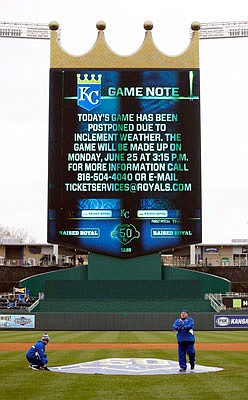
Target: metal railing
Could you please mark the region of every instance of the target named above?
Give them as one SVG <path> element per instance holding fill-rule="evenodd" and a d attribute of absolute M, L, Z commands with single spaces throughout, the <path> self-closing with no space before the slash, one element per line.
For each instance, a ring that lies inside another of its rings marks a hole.
<path fill-rule="evenodd" d="M 210 300 L 211 307 L 217 312 L 219 312 L 226 309 L 226 307 L 222 302 L 222 298 L 218 297 L 216 294 L 209 293 L 205 294 L 205 300 Z"/>
<path fill-rule="evenodd" d="M 222 299 L 227 297 L 229 298 L 233 298 L 248 297 L 248 293 L 240 292 L 227 292 L 225 293 L 216 293 L 212 295 L 216 296 L 214 297 L 220 301 L 224 300 Z"/>
<path fill-rule="evenodd" d="M 17 266 L 24 265 L 23 260 L 19 259 L 14 259 L 0 258 L 0 266 Z"/>
<path fill-rule="evenodd" d="M 28 312 L 31 312 L 37 305 L 38 307 L 38 305 L 40 301 L 40 299 L 38 299 L 33 303 L 32 304 L 29 308 L 28 306 Z"/>

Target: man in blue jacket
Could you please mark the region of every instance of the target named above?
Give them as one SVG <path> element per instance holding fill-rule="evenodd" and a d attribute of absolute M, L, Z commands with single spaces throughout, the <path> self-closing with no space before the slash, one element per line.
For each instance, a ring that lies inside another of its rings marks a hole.
<path fill-rule="evenodd" d="M 26 356 L 27 359 L 30 364 L 29 366 L 31 369 L 38 370 L 42 369 L 45 370 L 49 370 L 47 367 L 48 360 L 46 355 L 45 352 L 45 348 L 48 343 L 50 339 L 48 334 L 44 333 L 41 340 L 38 341 L 27 351 Z"/>
<path fill-rule="evenodd" d="M 194 330 L 194 320 L 187 314 L 189 314 L 187 310 L 181 310 L 181 318 L 176 320 L 173 325 L 173 330 L 177 332 L 178 352 L 178 357 L 180 369 L 178 370 L 181 372 L 185 372 L 187 368 L 186 356 L 188 353 L 191 370 L 192 372 L 195 367 L 195 354 L 196 354 L 194 346 L 195 340 L 194 333 L 193 328 Z"/>

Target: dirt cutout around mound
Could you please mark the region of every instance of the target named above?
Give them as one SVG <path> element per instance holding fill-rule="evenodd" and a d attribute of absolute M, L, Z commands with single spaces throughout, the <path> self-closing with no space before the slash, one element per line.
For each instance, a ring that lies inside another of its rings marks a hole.
<path fill-rule="evenodd" d="M 177 343 L 92 343 L 94 342 L 86 343 L 54 343 L 50 342 L 48 346 L 48 350 L 80 350 L 103 349 L 162 349 L 177 349 Z M 248 351 L 248 343 L 196 343 L 195 347 L 196 350 L 219 351 Z M 0 343 L 0 351 L 27 351 L 28 349 L 34 343 L 12 343 Z"/>

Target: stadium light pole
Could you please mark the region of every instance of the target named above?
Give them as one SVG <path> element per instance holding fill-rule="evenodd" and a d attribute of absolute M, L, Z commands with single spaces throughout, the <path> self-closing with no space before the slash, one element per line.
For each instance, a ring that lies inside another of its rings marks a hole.
<path fill-rule="evenodd" d="M 231 38 L 235 38 L 248 37 L 248 21 L 230 21 L 228 22 L 212 22 L 200 23 L 201 27 L 199 31 L 199 39 L 212 39 Z M 192 37 L 192 29 L 190 33 Z"/>
<path fill-rule="evenodd" d="M 43 23 L 36 23 L 16 22 L 0 22 L 0 37 L 5 38 L 15 38 L 32 39 L 39 39 L 50 40 L 50 33 L 49 24 Z M 58 37 L 60 40 L 60 27 L 58 30 Z"/>

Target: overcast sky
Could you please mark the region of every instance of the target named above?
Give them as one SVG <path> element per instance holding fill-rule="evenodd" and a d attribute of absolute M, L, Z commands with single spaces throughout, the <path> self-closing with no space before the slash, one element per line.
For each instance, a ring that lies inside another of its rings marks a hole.
<path fill-rule="evenodd" d="M 203 224 L 203 244 L 230 243 L 232 239 L 248 239 L 248 187 L 247 170 L 248 148 L 248 38 L 200 40 L 201 96 L 202 172 Z M 40 243 L 46 243 L 47 215 L 47 165 L 48 143 L 48 113 L 50 49 L 48 40 L 11 39 L 0 38 L 0 169 L 1 173 L 0 218 L 0 225 L 23 229 L 28 232 L 28 237 Z M 243 0 L 232 2 L 213 0 L 173 0 L 127 0 L 120 2 L 113 0 L 96 0 L 89 2 L 78 0 L 63 1 L 59 0 L 0 0 L 0 21 L 47 23 L 53 20 L 59 21 L 61 29 L 61 44 L 66 51 L 75 55 L 82 54 L 90 50 L 97 37 L 96 22 L 103 19 L 106 23 L 105 37 L 110 47 L 119 54 L 126 55 L 135 52 L 142 44 L 145 32 L 143 26 L 145 20 L 150 20 L 154 23 L 153 39 L 159 49 L 169 55 L 177 55 L 184 51 L 189 43 L 189 32 L 192 21 L 209 22 L 248 21 L 248 3 Z"/>

